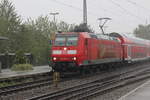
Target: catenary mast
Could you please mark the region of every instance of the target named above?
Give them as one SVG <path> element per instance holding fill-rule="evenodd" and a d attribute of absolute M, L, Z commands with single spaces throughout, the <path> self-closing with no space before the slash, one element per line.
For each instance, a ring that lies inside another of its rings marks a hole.
<path fill-rule="evenodd" d="M 83 24 L 87 25 L 87 5 L 86 0 L 83 0 Z"/>

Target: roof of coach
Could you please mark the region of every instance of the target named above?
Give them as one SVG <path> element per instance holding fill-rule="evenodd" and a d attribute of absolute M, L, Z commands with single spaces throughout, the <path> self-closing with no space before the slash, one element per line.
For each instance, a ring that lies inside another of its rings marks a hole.
<path fill-rule="evenodd" d="M 59 32 L 55 34 L 57 35 L 61 35 L 59 36 L 63 35 L 61 36 L 66 35 L 71 36 L 69 35 L 74 36 L 79 36 L 80 35 L 85 38 L 91 38 L 91 37 L 88 32 Z"/>
<path fill-rule="evenodd" d="M 140 44 L 145 44 L 143 45 L 148 44 L 149 44 L 150 41 L 148 40 L 136 37 L 135 36 L 124 33 L 110 33 L 110 36 L 119 37 L 123 38 L 124 42 L 125 42 L 129 43 L 130 40 L 130 43 Z"/>
<path fill-rule="evenodd" d="M 121 41 L 116 38 L 117 37 L 106 35 L 94 33 L 82 32 L 61 32 L 63 33 L 58 33 L 55 35 L 81 35 L 85 38 L 92 38 L 104 40 L 113 40 L 118 42 Z"/>
<path fill-rule="evenodd" d="M 115 37 L 110 36 L 106 34 L 106 35 L 101 34 L 89 33 L 90 37 L 93 38 L 101 40 L 110 40 L 118 42 L 120 42 L 120 40 Z"/>

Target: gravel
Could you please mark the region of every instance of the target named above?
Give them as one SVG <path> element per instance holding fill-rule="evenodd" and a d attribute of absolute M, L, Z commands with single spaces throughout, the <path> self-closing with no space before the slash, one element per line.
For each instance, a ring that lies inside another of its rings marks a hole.
<path fill-rule="evenodd" d="M 109 92 L 104 94 L 91 99 L 92 100 L 117 100 L 121 97 L 133 90 L 147 81 L 149 80 L 144 80 L 133 84 L 131 84 L 127 86 L 125 86 L 121 88 L 115 89 L 117 90 L 111 91 Z"/>
<path fill-rule="evenodd" d="M 6 98 L 2 100 L 9 100 L 11 97 L 11 100 L 21 100 L 33 97 L 33 96 L 40 95 L 46 93 L 50 93 L 61 90 L 65 88 L 67 88 L 77 85 L 82 84 L 88 82 L 89 82 L 98 78 L 102 78 L 113 75 L 115 73 L 121 73 L 125 71 L 128 71 L 130 69 L 130 65 L 128 69 L 128 67 L 126 67 L 115 69 L 112 71 L 107 71 L 107 73 L 101 72 L 100 74 L 94 75 L 89 75 L 88 77 L 84 78 L 78 78 L 63 82 L 60 82 L 58 86 L 59 87 L 54 87 L 54 85 L 45 86 L 34 89 L 23 91 L 25 92 L 20 92 L 13 94 L 12 93 L 9 97 L 8 95 L 3 98 Z M 144 81 L 134 84 L 124 87 L 123 87 L 120 89 L 116 89 L 116 90 L 109 93 L 107 93 L 98 97 L 91 99 L 94 100 L 116 100 L 127 93 L 135 88 L 141 84 L 145 82 L 146 81 Z M 142 66 L 136 66 L 138 67 L 133 67 L 135 68 L 140 67 Z M 133 69 L 132 67 L 131 69 Z"/>

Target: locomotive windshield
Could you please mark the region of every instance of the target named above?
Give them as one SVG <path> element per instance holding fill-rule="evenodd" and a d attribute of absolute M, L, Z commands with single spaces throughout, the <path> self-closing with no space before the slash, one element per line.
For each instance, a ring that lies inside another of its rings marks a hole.
<path fill-rule="evenodd" d="M 78 37 L 79 36 L 73 35 L 56 35 L 55 41 L 54 45 L 57 46 L 76 46 L 77 45 Z"/>
<path fill-rule="evenodd" d="M 66 45 L 69 46 L 73 46 L 77 45 L 77 42 L 78 38 L 74 36 L 70 37 L 67 37 Z"/>
<path fill-rule="evenodd" d="M 55 45 L 60 46 L 64 46 L 65 44 L 66 38 L 64 37 L 56 37 L 55 41 Z"/>

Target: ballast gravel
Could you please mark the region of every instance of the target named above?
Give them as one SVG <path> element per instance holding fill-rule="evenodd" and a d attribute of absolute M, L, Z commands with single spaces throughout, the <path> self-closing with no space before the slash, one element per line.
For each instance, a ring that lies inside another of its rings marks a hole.
<path fill-rule="evenodd" d="M 115 73 L 121 73 L 125 71 L 127 71 L 131 69 L 134 69 L 129 67 L 128 67 L 125 67 L 121 68 L 115 69 L 112 71 L 107 71 L 107 73 L 102 72 L 96 75 L 97 74 L 93 75 L 89 75 L 88 77 L 84 78 L 74 78 L 68 81 L 62 82 L 60 82 L 57 88 L 50 84 L 49 86 L 45 86 L 34 89 L 22 91 L 17 93 L 5 96 L 3 100 L 22 100 L 26 99 L 27 100 L 29 98 L 39 95 L 47 93 L 51 93 L 57 91 L 77 85 L 82 84 L 88 82 L 89 82 L 98 78 L 102 78 L 102 79 L 109 76 L 113 75 Z M 145 82 L 143 81 L 141 82 L 140 82 L 127 86 L 123 87 L 119 89 L 117 89 L 114 91 L 109 92 L 103 95 L 101 95 L 97 97 L 90 99 L 93 100 L 116 100 L 127 93 L 135 88 L 141 84 Z M 134 68 L 140 67 L 142 66 L 137 66 Z"/>
<path fill-rule="evenodd" d="M 149 80 L 144 80 L 133 84 L 131 84 L 127 86 L 122 87 L 114 90 L 115 91 L 111 91 L 102 95 L 96 96 L 98 97 L 91 98 L 91 100 L 117 100 L 128 93 L 136 88 L 141 85 L 148 81 Z"/>

